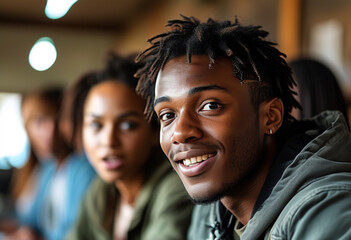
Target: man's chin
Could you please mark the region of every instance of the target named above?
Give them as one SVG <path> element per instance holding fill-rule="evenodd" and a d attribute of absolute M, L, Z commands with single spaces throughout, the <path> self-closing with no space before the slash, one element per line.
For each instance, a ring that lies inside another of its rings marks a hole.
<path fill-rule="evenodd" d="M 198 204 L 209 204 L 217 201 L 223 198 L 223 197 L 232 195 L 232 194 L 236 188 L 237 185 L 235 183 L 231 183 L 229 184 L 225 184 L 224 186 L 223 184 L 221 188 L 215 188 L 217 189 L 212 188 L 212 191 L 207 190 L 210 188 L 192 189 L 190 190 L 196 190 L 190 194 L 191 191 L 189 192 L 188 193 L 193 203 Z"/>
<path fill-rule="evenodd" d="M 194 197 L 190 196 L 191 201 L 195 204 L 202 204 L 200 205 L 210 204 L 219 200 L 223 197 L 222 196 L 221 194 L 217 194 L 215 195 L 211 195 L 200 197 Z"/>

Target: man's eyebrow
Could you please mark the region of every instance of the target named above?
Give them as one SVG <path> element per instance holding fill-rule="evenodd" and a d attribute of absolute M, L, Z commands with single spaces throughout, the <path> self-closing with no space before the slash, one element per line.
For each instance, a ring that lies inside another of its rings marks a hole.
<path fill-rule="evenodd" d="M 158 103 L 163 102 L 169 102 L 170 100 L 170 98 L 165 96 L 158 98 L 154 101 L 154 105 L 155 107 Z"/>
<path fill-rule="evenodd" d="M 202 91 L 215 90 L 220 90 L 228 92 L 228 89 L 225 88 L 217 85 L 206 85 L 208 86 L 203 86 L 197 87 L 190 89 L 188 93 L 189 95 L 193 95 L 194 94 Z"/>
<path fill-rule="evenodd" d="M 228 89 L 221 87 L 217 85 L 207 85 L 205 86 L 195 87 L 191 89 L 188 91 L 188 95 L 192 95 L 195 94 L 199 92 L 213 90 L 219 90 L 229 92 Z M 164 96 L 163 97 L 157 98 L 154 102 L 154 106 L 161 102 L 169 102 L 171 100 L 170 97 Z"/>

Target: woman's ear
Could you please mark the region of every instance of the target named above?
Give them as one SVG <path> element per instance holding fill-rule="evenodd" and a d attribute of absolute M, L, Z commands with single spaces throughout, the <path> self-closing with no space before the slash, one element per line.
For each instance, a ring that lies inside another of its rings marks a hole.
<path fill-rule="evenodd" d="M 281 126 L 283 121 L 284 111 L 284 107 L 282 102 L 280 98 L 274 98 L 261 104 L 260 108 L 261 120 L 261 126 L 265 134 L 270 135 L 272 135 L 278 131 Z"/>

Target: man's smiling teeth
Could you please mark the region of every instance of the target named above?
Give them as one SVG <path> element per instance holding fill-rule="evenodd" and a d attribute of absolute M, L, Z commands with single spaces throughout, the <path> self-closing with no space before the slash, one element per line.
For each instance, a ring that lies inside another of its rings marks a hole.
<path fill-rule="evenodd" d="M 184 159 L 183 162 L 184 165 L 187 166 L 195 165 L 196 164 L 206 160 L 211 157 L 215 155 L 213 154 L 206 154 L 204 155 L 193 157 L 189 159 Z"/>

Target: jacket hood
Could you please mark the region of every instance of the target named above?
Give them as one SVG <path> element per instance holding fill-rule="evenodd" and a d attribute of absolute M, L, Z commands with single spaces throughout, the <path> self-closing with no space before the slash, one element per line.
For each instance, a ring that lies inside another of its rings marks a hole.
<path fill-rule="evenodd" d="M 310 130 L 306 132 L 313 140 L 308 143 L 286 168 L 283 172 L 277 183 L 272 189 L 269 196 L 261 205 L 251 218 L 241 239 L 258 239 L 274 222 L 287 204 L 298 192 L 316 179 L 321 177 L 340 172 L 351 172 L 351 168 L 350 155 L 344 153 L 350 152 L 351 146 L 351 139 L 348 127 L 342 114 L 336 111 L 326 111 L 313 118 L 313 120 L 319 129 L 314 130 Z"/>

